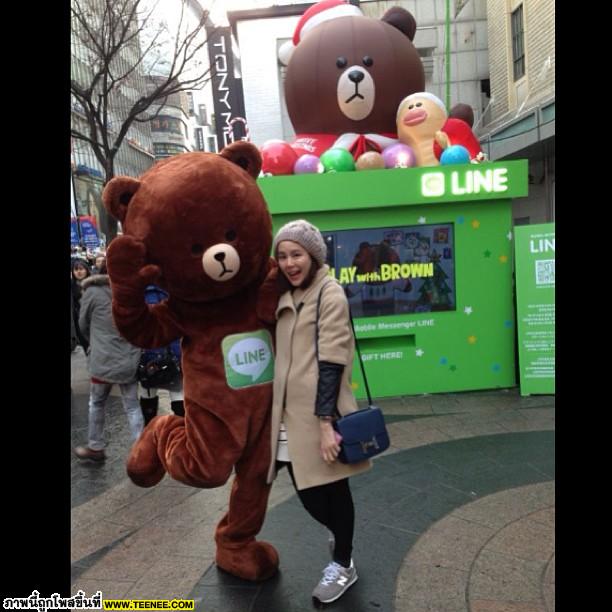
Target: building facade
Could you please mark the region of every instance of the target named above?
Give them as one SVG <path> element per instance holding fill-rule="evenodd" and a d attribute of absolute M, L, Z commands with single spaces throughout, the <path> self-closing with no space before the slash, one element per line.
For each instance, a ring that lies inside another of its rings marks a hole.
<path fill-rule="evenodd" d="M 515 201 L 513 207 L 514 224 L 531 224 L 555 221 L 555 0 L 487 0 L 491 96 L 490 111 L 477 132 L 484 150 L 490 159 L 525 158 L 529 159 L 529 196 Z"/>
<path fill-rule="evenodd" d="M 154 152 L 156 161 L 174 155 L 187 152 L 193 150 L 192 138 L 193 134 L 190 123 L 191 110 L 187 93 L 181 91 L 168 96 L 164 105 L 154 104 L 150 107 L 150 113 L 156 116 L 150 121 L 150 126 Z M 165 77 L 148 75 L 146 79 L 149 87 L 153 89 L 159 81 L 166 81 Z"/>

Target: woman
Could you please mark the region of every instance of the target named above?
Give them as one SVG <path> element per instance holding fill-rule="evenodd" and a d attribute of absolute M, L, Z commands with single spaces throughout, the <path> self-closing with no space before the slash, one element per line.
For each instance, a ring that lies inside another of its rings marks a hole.
<path fill-rule="evenodd" d="M 352 558 L 352 545 L 354 526 L 354 508 L 348 477 L 371 468 L 370 461 L 349 465 L 341 464 L 337 459 L 340 448 L 332 423 L 339 414 L 344 415 L 357 409 L 350 383 L 354 349 L 354 340 L 350 324 L 348 302 L 340 285 L 329 276 L 329 268 L 325 263 L 327 249 L 323 238 L 318 229 L 306 221 L 298 220 L 283 226 L 275 237 L 273 247 L 280 269 L 279 280 L 283 291 L 277 309 L 276 352 L 271 444 L 272 458 L 267 481 L 272 482 L 280 468 L 287 466 L 300 500 L 310 515 L 332 532 L 332 560 L 323 571 L 323 576 L 313 592 L 314 602 L 327 603 L 337 600 L 358 578 Z M 317 303 L 320 294 L 320 301 L 317 326 Z"/>
<path fill-rule="evenodd" d="M 112 296 L 110 282 L 104 263 L 99 274 L 88 277 L 82 284 L 83 294 L 79 323 L 83 334 L 91 344 L 91 349 L 88 354 L 88 369 L 91 376 L 89 407 L 88 438 L 88 446 L 78 446 L 73 450 L 79 459 L 95 461 L 102 461 L 106 460 L 104 432 L 106 403 L 113 386 L 118 384 L 127 418 L 132 442 L 138 438 L 144 427 L 144 421 L 138 399 L 138 386 L 136 375 L 141 351 L 121 337 L 114 324 L 111 310 Z"/>
<path fill-rule="evenodd" d="M 91 276 L 91 272 L 87 263 L 82 259 L 74 259 L 71 264 L 71 286 L 72 318 L 74 329 L 78 342 L 86 353 L 89 347 L 89 343 L 82 333 L 79 326 L 80 305 L 82 293 L 82 284 L 85 279 Z"/>

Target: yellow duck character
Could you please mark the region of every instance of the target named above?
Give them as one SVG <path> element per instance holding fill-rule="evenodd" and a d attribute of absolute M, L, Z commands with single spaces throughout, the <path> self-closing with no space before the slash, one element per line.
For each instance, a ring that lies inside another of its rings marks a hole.
<path fill-rule="evenodd" d="M 410 146 L 414 151 L 416 158 L 417 166 L 433 166 L 440 164 L 434 152 L 434 143 L 436 139 L 442 137 L 441 131 L 448 118 L 445 106 L 441 100 L 429 92 L 419 92 L 410 95 L 403 99 L 399 106 L 396 119 L 398 137 L 401 142 Z"/>

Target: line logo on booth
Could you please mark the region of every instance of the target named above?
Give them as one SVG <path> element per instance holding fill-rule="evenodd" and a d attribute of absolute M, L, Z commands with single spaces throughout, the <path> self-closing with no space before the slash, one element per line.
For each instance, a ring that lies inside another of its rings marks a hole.
<path fill-rule="evenodd" d="M 421 177 L 421 193 L 423 197 L 440 197 L 446 195 L 459 196 L 483 193 L 487 194 L 494 193 L 502 193 L 508 190 L 508 184 L 507 168 L 483 169 L 474 169 L 470 165 L 465 169 L 452 171 L 448 174 L 439 171 L 424 173 Z"/>

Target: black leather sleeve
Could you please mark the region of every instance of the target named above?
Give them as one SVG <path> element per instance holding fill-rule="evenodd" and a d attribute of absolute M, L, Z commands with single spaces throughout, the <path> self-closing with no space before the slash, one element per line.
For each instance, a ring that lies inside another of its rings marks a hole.
<path fill-rule="evenodd" d="M 322 361 L 319 364 L 319 371 L 316 400 L 315 405 L 315 416 L 335 416 L 337 413 L 337 400 L 344 367 L 343 365 Z"/>

